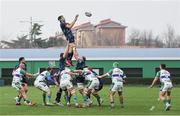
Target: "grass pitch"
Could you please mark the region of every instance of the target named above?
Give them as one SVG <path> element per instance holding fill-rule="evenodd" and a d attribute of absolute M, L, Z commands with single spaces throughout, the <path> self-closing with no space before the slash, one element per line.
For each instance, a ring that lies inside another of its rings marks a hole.
<path fill-rule="evenodd" d="M 178 87 L 174 87 L 172 91 L 172 109 L 169 111 L 164 111 L 164 107 L 162 101 L 158 102 L 157 100 L 158 96 L 159 88 L 154 88 L 150 89 L 145 86 L 140 87 L 130 86 L 125 86 L 124 89 L 124 102 L 125 108 L 121 109 L 119 103 L 117 94 L 115 97 L 115 108 L 111 109 L 109 106 L 108 91 L 109 93 L 109 86 L 104 86 L 103 90 L 100 91 L 100 94 L 104 101 L 102 106 L 98 108 L 96 100 L 92 96 L 93 104 L 91 107 L 87 108 L 76 108 L 73 106 L 69 107 L 65 106 L 64 107 L 56 106 L 43 106 L 42 103 L 42 92 L 34 87 L 29 87 L 28 95 L 29 99 L 37 103 L 37 105 L 32 107 L 33 106 L 25 106 L 22 101 L 22 106 L 16 106 L 15 103 L 14 97 L 17 95 L 16 90 L 11 87 L 0 87 L 0 115 L 74 115 L 127 115 L 135 115 L 133 114 L 140 115 L 180 115 L 180 88 Z M 54 101 L 55 96 L 57 88 L 51 88 L 52 92 L 52 101 Z M 78 94 L 78 98 L 81 102 L 82 101 L 82 97 Z M 151 112 L 150 108 L 155 105 L 155 107 Z M 62 95 L 62 101 L 64 104 L 64 99 Z"/>

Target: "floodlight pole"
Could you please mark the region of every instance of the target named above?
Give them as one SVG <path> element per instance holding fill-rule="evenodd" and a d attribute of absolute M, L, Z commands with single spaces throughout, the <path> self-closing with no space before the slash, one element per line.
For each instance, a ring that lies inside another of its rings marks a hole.
<path fill-rule="evenodd" d="M 32 17 L 31 16 L 29 21 L 25 20 L 20 21 L 20 23 L 30 23 L 29 35 L 29 39 L 32 45 L 32 40 L 33 42 L 32 37 L 32 28 L 34 23 L 40 23 L 44 21 L 33 21 Z"/>

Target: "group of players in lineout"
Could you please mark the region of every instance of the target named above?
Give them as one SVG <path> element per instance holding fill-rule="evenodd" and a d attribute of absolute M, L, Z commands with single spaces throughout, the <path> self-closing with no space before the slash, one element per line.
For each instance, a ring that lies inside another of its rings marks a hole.
<path fill-rule="evenodd" d="M 26 78 L 35 77 L 34 86 L 39 89 L 43 92 L 43 104 L 48 106 L 49 105 L 54 105 L 51 102 L 51 92 L 49 86 L 49 82 L 53 83 L 58 86 L 58 90 L 56 96 L 54 104 L 61 106 L 65 106 L 61 102 L 61 97 L 63 90 L 66 103 L 68 107 L 70 104 L 71 98 L 73 98 L 76 107 L 80 107 L 77 95 L 76 90 L 72 83 L 73 78 L 75 78 L 77 85 L 77 87 L 83 99 L 82 107 L 89 107 L 92 103 L 90 95 L 93 95 L 97 100 L 98 105 L 101 106 L 103 101 L 98 93 L 103 87 L 103 83 L 101 78 L 107 77 L 111 77 L 112 83 L 109 93 L 110 107 L 112 108 L 115 106 L 114 101 L 114 96 L 116 92 L 119 94 L 120 108 L 124 108 L 123 96 L 122 93 L 123 87 L 123 83 L 125 83 L 126 76 L 123 71 L 118 67 L 120 67 L 118 62 L 114 62 L 111 69 L 105 74 L 100 76 L 89 67 L 86 64 L 86 57 L 79 55 L 76 49 L 75 43 L 75 39 L 71 31 L 71 29 L 74 25 L 78 18 L 78 15 L 76 15 L 74 20 L 70 23 L 66 23 L 65 19 L 62 15 L 58 17 L 58 21 L 60 22 L 60 26 L 67 40 L 67 45 L 65 49 L 64 53 L 60 53 L 59 66 L 59 71 L 55 73 L 54 72 L 52 67 L 48 67 L 46 70 L 41 73 L 31 74 L 26 72 L 26 65 L 24 56 L 19 58 L 19 63 L 14 69 L 12 73 L 13 76 L 12 85 L 18 92 L 17 98 L 15 96 L 16 105 L 21 105 L 21 99 L 23 99 L 25 104 L 31 106 L 36 104 L 27 99 L 27 95 L 28 87 Z M 152 88 L 159 79 L 162 84 L 159 94 L 159 98 L 163 101 L 165 106 L 165 110 L 170 110 L 171 106 L 171 100 L 170 96 L 172 87 L 172 83 L 170 79 L 170 73 L 166 69 L 166 64 L 160 64 L 160 70 L 155 77 L 150 87 L 148 88 Z M 76 60 L 76 70 L 71 70 L 70 67 L 73 66 L 72 61 L 73 55 Z M 87 84 L 85 87 L 85 82 Z"/>

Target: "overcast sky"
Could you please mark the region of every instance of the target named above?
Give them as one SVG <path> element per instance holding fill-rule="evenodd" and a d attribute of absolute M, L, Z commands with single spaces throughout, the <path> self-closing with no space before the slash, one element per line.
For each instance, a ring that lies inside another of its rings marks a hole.
<path fill-rule="evenodd" d="M 54 35 L 55 32 L 60 31 L 59 24 L 56 18 L 60 15 L 64 15 L 67 21 L 72 21 L 75 15 L 78 14 L 80 15 L 76 25 L 84 23 L 90 21 L 94 24 L 96 24 L 101 20 L 109 18 L 122 24 L 128 26 L 127 31 L 127 36 L 130 31 L 135 28 L 141 30 L 152 30 L 155 34 L 161 33 L 164 31 L 168 24 L 172 25 L 175 29 L 176 33 L 180 34 L 180 0 L 0 0 L 0 11 L 1 9 L 0 16 L 0 29 L 1 27 L 0 36 L 0 40 L 4 39 L 8 40 L 15 39 L 18 35 L 27 34 L 30 24 L 28 23 L 20 23 L 20 21 L 29 21 L 31 16 L 34 21 L 43 21 L 39 23 L 44 25 L 42 29 L 43 34 L 43 38 L 47 38 L 50 36 Z M 85 17 L 84 12 L 89 10 L 93 14 L 91 18 Z"/>

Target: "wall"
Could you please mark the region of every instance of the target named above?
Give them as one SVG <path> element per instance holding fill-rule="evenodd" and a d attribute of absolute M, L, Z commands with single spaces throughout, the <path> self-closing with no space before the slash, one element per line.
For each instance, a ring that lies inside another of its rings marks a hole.
<path fill-rule="evenodd" d="M 86 64 L 92 67 L 97 68 L 104 68 L 104 73 L 108 71 L 112 66 L 112 63 L 116 61 L 120 63 L 120 67 L 123 68 L 143 68 L 143 78 L 153 78 L 155 74 L 155 68 L 159 67 L 159 64 L 164 63 L 166 64 L 168 68 L 180 68 L 180 61 L 172 60 L 174 61 L 166 60 L 148 60 L 150 61 L 144 60 L 123 60 L 119 61 L 115 60 L 112 61 L 112 60 L 107 61 L 103 60 L 88 60 Z M 37 73 L 39 69 L 39 68 L 43 68 L 48 66 L 48 61 L 27 61 L 27 71 L 31 73 Z M 0 61 L 0 68 L 15 68 L 13 67 L 19 63 L 15 61 L 14 61 Z M 57 60 L 56 63 L 56 67 L 60 66 L 59 65 Z M 76 63 L 74 62 L 73 62 L 74 64 Z"/>

